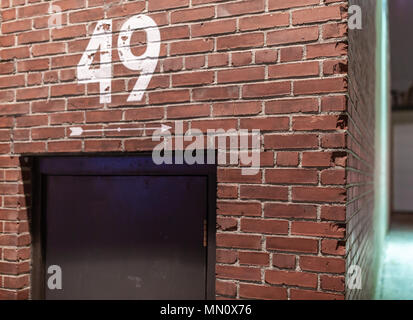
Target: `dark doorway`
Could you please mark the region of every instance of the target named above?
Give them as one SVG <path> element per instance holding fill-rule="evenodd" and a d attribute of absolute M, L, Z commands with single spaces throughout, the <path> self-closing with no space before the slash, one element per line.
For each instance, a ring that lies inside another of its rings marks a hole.
<path fill-rule="evenodd" d="M 58 299 L 213 299 L 215 294 L 214 282 L 215 254 L 215 220 L 216 168 L 210 165 L 154 165 L 151 156 L 111 157 L 47 157 L 35 159 L 35 209 L 33 218 L 34 238 L 33 298 Z M 46 283 L 51 275 L 46 272 L 50 266 L 59 266 L 62 271 L 62 289 L 51 290 Z"/>

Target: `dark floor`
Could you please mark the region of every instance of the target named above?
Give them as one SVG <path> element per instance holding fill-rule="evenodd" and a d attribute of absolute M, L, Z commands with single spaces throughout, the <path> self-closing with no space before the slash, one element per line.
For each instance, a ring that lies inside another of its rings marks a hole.
<path fill-rule="evenodd" d="M 413 213 L 409 214 L 392 214 L 390 230 L 386 240 L 386 244 L 384 262 L 381 278 L 379 282 L 377 295 L 378 299 L 395 300 L 413 300 Z"/>

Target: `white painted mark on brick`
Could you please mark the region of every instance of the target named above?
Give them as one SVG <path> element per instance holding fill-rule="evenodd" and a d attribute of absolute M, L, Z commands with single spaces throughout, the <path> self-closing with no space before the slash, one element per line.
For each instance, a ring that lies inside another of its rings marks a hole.
<path fill-rule="evenodd" d="M 102 20 L 97 23 L 91 39 L 77 67 L 77 75 L 79 83 L 93 83 L 98 82 L 100 85 L 100 103 L 111 103 L 111 86 L 112 70 L 111 66 L 112 58 L 112 20 Z M 97 68 L 92 64 L 100 49 L 100 59 L 99 68 Z"/>
<path fill-rule="evenodd" d="M 122 27 L 118 39 L 118 50 L 120 59 L 124 66 L 129 69 L 135 71 L 140 71 L 140 75 L 127 101 L 130 102 L 137 101 L 141 101 L 156 68 L 160 51 L 160 46 L 161 38 L 159 29 L 154 20 L 147 16 L 143 15 L 137 15 L 127 20 Z M 112 20 L 101 20 L 97 24 L 89 43 L 77 67 L 77 75 L 79 83 L 94 83 L 98 82 L 100 85 L 100 103 L 110 103 L 112 89 L 111 85 L 112 77 Z M 135 56 L 132 52 L 131 47 L 131 39 L 134 32 L 141 30 L 145 31 L 147 36 L 146 52 L 139 56 Z M 99 69 L 93 62 L 98 53 L 100 53 Z"/>
<path fill-rule="evenodd" d="M 144 93 L 148 86 L 156 68 L 160 51 L 160 43 L 161 39 L 159 30 L 155 22 L 150 17 L 143 15 L 139 15 L 131 18 L 124 23 L 118 38 L 118 46 L 119 56 L 123 64 L 129 69 L 141 72 L 140 76 L 137 81 L 134 88 L 127 101 L 141 101 Z M 140 56 L 135 56 L 131 50 L 130 44 L 133 32 L 137 30 L 145 30 L 147 37 L 147 47 L 145 52 Z"/>

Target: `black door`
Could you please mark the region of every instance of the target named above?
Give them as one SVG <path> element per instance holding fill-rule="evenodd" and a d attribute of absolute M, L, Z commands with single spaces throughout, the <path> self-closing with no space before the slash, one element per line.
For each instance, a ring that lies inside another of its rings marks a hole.
<path fill-rule="evenodd" d="M 36 200 L 40 245 L 36 251 L 40 256 L 34 262 L 39 266 L 39 298 L 54 299 L 200 299 L 213 298 L 214 292 L 214 247 L 214 197 L 216 189 L 215 168 L 210 166 L 199 166 L 173 165 L 155 166 L 149 156 L 134 157 L 42 158 L 37 161 L 38 186 L 41 191 Z M 50 266 L 59 266 L 62 272 L 62 289 L 50 289 L 46 282 L 50 276 L 47 271 Z"/>

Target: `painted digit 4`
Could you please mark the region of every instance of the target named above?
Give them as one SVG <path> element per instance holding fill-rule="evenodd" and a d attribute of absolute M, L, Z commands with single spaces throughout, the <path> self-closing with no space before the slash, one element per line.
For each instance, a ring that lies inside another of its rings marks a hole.
<path fill-rule="evenodd" d="M 159 30 L 155 22 L 150 17 L 143 15 L 138 15 L 131 18 L 124 23 L 121 29 L 118 39 L 118 49 L 120 60 L 126 68 L 136 71 L 140 71 L 140 75 L 127 101 L 130 102 L 141 100 L 156 68 L 160 51 L 160 43 L 161 39 Z M 101 20 L 97 24 L 90 41 L 77 67 L 78 79 L 80 83 L 85 83 L 100 82 L 100 103 L 111 103 L 111 88 L 112 70 L 111 66 L 112 58 L 112 20 Z M 138 56 L 132 55 L 131 46 L 132 33 L 139 30 L 145 30 L 147 37 L 147 45 L 146 50 L 142 55 Z M 92 68 L 93 59 L 100 48 L 100 68 Z"/>
<path fill-rule="evenodd" d="M 100 82 L 100 103 L 111 103 L 111 86 L 112 70 L 111 66 L 112 58 L 112 20 L 102 20 L 97 23 L 90 41 L 77 67 L 77 75 L 79 83 L 91 83 Z M 100 68 L 92 68 L 92 63 L 100 48 Z"/>

